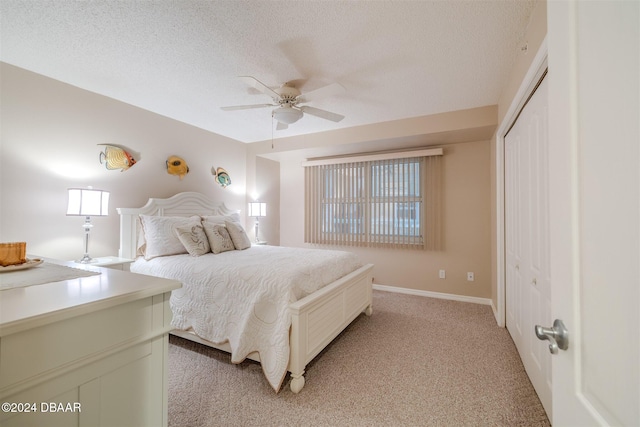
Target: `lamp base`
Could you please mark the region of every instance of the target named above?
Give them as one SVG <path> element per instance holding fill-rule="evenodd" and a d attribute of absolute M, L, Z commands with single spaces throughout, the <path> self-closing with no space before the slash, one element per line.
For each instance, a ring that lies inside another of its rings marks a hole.
<path fill-rule="evenodd" d="M 85 254 L 81 259 L 77 260 L 74 261 L 74 262 L 82 264 L 87 264 L 96 263 L 97 261 L 97 259 L 95 259 L 91 258 L 88 254 Z"/>
<path fill-rule="evenodd" d="M 90 257 L 89 252 L 89 242 L 90 232 L 93 226 L 90 221 L 91 221 L 90 216 L 86 216 L 85 221 L 83 227 L 85 231 L 85 237 L 84 241 L 85 245 L 84 249 L 85 251 L 83 257 L 79 260 L 75 261 L 76 263 L 85 264 L 89 264 L 97 262 Z"/>

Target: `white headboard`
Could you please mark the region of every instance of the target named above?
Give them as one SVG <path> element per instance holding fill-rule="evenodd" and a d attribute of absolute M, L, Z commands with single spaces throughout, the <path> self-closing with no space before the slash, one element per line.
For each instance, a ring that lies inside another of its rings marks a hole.
<path fill-rule="evenodd" d="M 137 240 L 140 229 L 139 215 L 170 216 L 215 215 L 228 215 L 240 212 L 228 209 L 222 202 L 217 202 L 200 193 L 194 192 L 183 192 L 166 199 L 150 198 L 144 206 L 139 208 L 116 208 L 120 216 L 120 241 L 119 256 L 123 258 L 135 259 L 137 250 Z"/>

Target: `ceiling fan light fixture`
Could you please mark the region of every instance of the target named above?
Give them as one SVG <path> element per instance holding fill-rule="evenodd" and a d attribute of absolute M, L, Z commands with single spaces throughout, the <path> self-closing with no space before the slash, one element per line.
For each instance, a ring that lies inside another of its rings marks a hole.
<path fill-rule="evenodd" d="M 281 106 L 273 111 L 273 116 L 278 122 L 289 125 L 298 121 L 303 116 L 303 112 L 297 109 L 287 106 Z"/>

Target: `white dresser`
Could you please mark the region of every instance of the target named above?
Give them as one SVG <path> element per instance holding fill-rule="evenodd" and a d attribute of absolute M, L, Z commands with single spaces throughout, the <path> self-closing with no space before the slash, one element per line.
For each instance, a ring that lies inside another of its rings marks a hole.
<path fill-rule="evenodd" d="M 100 271 L 99 275 L 0 291 L 0 426 L 167 426 L 167 358 L 171 313 L 169 306 L 170 291 L 181 286 L 180 282 L 98 267 L 84 267 Z M 65 263 L 70 266 L 78 268 L 77 264 Z"/>

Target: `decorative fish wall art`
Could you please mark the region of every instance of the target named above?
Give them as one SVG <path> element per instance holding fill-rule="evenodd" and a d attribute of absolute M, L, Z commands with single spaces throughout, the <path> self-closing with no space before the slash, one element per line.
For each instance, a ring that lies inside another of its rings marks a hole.
<path fill-rule="evenodd" d="M 168 158 L 166 162 L 167 172 L 172 175 L 178 175 L 181 181 L 188 172 L 189 174 L 189 168 L 185 160 L 180 157 L 173 155 Z"/>
<path fill-rule="evenodd" d="M 231 179 L 228 173 L 224 168 L 220 167 L 219 166 L 216 170 L 214 166 L 211 169 L 212 176 L 213 175 L 215 180 L 222 188 L 226 188 L 227 186 L 231 185 Z"/>
<path fill-rule="evenodd" d="M 133 154 L 129 150 L 117 145 L 101 144 L 96 144 L 105 147 L 101 153 L 100 151 L 99 159 L 101 164 L 105 164 L 106 169 L 111 170 L 121 169 L 121 172 L 128 170 L 132 166 L 136 164 Z"/>

